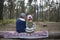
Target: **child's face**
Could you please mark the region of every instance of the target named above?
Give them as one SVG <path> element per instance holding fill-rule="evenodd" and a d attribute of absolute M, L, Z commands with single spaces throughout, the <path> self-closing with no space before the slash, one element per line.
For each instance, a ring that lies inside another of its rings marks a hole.
<path fill-rule="evenodd" d="M 30 22 L 32 22 L 32 20 L 27 20 Z"/>
<path fill-rule="evenodd" d="M 32 17 L 27 17 L 28 22 L 32 22 Z"/>

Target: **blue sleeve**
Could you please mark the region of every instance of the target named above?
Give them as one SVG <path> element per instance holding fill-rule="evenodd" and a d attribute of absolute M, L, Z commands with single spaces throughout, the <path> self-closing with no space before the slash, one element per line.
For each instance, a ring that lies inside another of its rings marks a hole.
<path fill-rule="evenodd" d="M 19 20 L 17 20 L 16 23 L 16 30 L 18 33 L 19 29 Z"/>
<path fill-rule="evenodd" d="M 18 33 L 23 32 L 25 32 L 26 26 L 26 22 L 25 21 L 17 20 L 16 23 L 16 30 Z"/>

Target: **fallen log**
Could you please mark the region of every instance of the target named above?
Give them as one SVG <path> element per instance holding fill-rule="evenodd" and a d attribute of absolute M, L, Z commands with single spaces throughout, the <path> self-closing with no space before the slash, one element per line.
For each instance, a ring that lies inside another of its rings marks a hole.
<path fill-rule="evenodd" d="M 52 39 L 52 38 L 56 39 L 60 39 L 60 32 L 49 32 L 48 39 Z"/>
<path fill-rule="evenodd" d="M 52 38 L 56 39 L 60 39 L 60 32 L 48 32 L 48 37 L 44 38 L 37 38 L 39 37 L 35 38 L 33 39 L 54 39 Z M 4 33 L 6 32 L 0 32 L 0 38 L 4 38 Z M 28 39 L 27 37 L 26 39 Z M 32 39 L 31 37 L 30 39 Z M 12 33 L 13 33 L 13 32 L 12 31 Z"/>

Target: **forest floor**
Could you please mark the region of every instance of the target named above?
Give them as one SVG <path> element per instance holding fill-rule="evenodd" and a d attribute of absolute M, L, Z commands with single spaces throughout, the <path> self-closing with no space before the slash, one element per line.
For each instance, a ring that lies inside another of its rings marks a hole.
<path fill-rule="evenodd" d="M 43 30 L 44 31 L 46 30 L 50 32 L 56 31 L 55 32 L 57 31 L 60 32 L 60 22 L 34 22 L 36 25 L 36 31 L 42 31 Z M 0 31 L 15 31 L 16 29 L 16 25 L 14 24 L 6 24 L 8 25 L 4 25 L 0 26 Z M 38 39 L 41 40 L 60 40 L 60 39 Z M 1 40 L 21 40 L 19 39 L 0 39 Z"/>
<path fill-rule="evenodd" d="M 36 25 L 36 31 L 39 31 L 46 30 L 50 32 L 51 31 L 60 31 L 60 22 L 34 22 Z M 0 26 L 0 31 L 15 31 L 16 29 L 16 25 L 14 24 L 8 24 Z"/>

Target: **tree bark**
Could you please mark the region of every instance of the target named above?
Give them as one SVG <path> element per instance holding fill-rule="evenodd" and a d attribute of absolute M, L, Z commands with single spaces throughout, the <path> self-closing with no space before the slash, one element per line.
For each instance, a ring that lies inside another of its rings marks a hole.
<path fill-rule="evenodd" d="M 3 4 L 4 0 L 0 0 L 0 20 L 3 20 Z"/>
<path fill-rule="evenodd" d="M 24 1 L 21 1 L 21 5 L 20 3 L 21 9 L 21 13 L 25 13 Z"/>
<path fill-rule="evenodd" d="M 14 18 L 14 11 L 13 0 L 9 0 L 9 8 L 10 16 L 9 14 L 10 19 Z"/>

